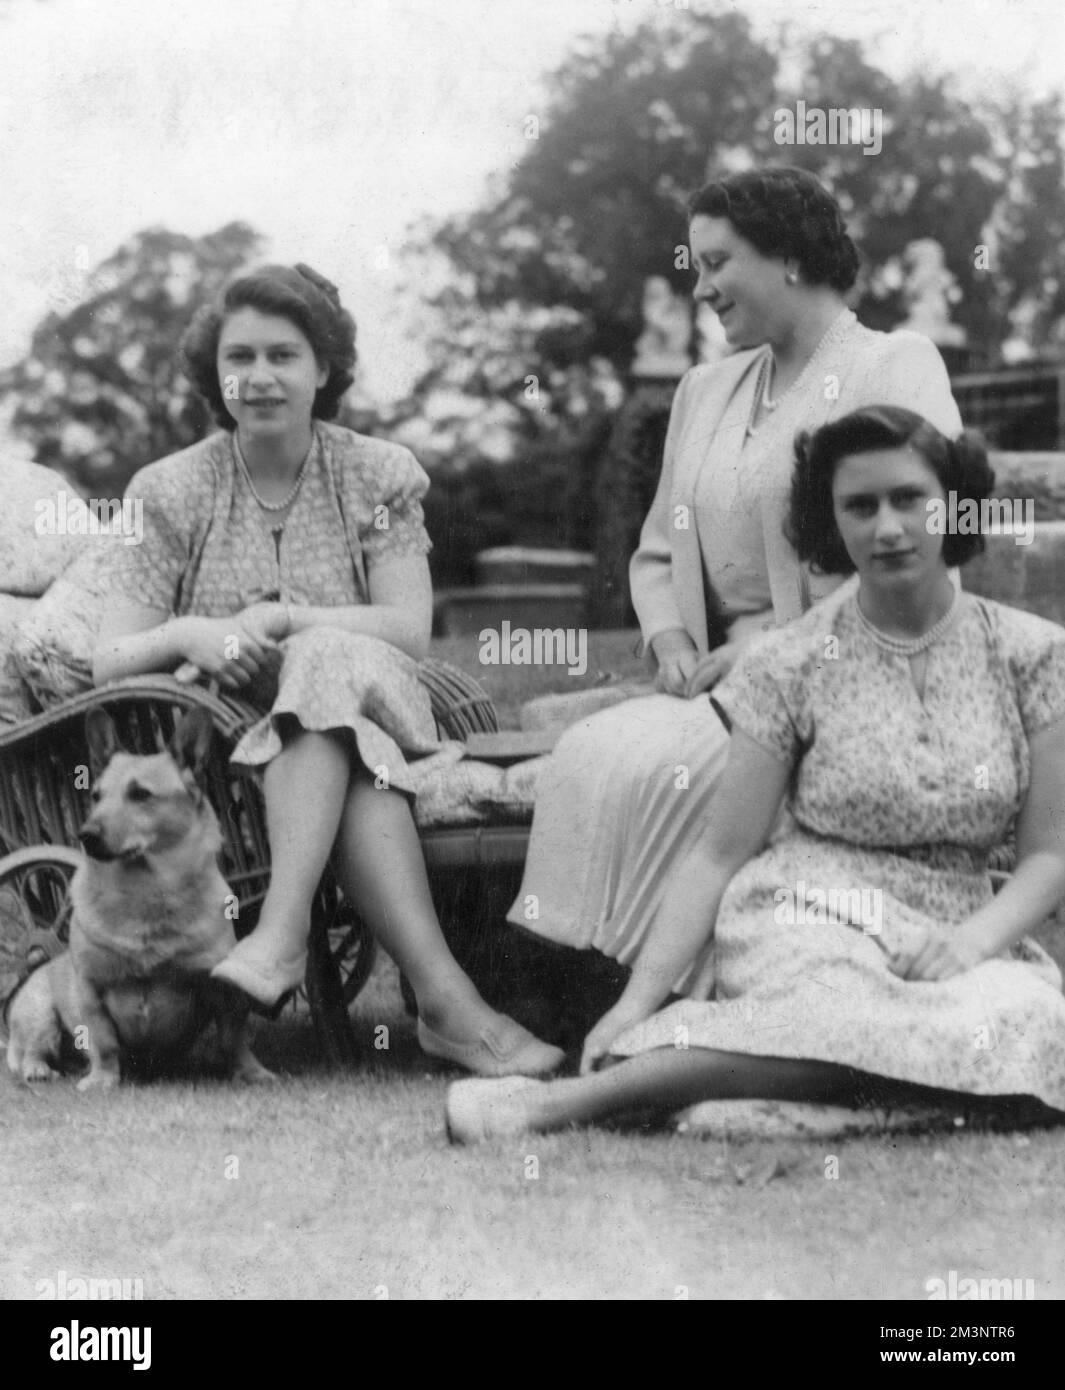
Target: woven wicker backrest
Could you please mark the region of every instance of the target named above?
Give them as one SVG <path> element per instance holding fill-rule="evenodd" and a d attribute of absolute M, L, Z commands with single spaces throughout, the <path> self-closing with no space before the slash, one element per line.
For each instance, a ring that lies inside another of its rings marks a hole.
<path fill-rule="evenodd" d="M 122 746 L 137 754 L 152 754 L 172 735 L 178 714 L 195 706 L 207 706 L 216 729 L 215 749 L 205 771 L 206 789 L 223 830 L 223 872 L 242 904 L 260 901 L 269 878 L 269 855 L 263 801 L 257 777 L 253 770 L 229 766 L 229 756 L 240 735 L 261 716 L 257 710 L 227 695 L 195 685 L 182 685 L 167 676 L 144 676 L 86 692 L 0 735 L 0 852 L 42 844 L 78 845 L 78 831 L 89 812 L 91 790 L 85 716 L 89 709 L 103 706 L 114 720 Z M 459 669 L 439 660 L 423 661 L 418 674 L 428 690 L 441 738 L 464 740 L 471 732 L 496 732 L 498 724 L 493 704 L 480 685 Z"/>

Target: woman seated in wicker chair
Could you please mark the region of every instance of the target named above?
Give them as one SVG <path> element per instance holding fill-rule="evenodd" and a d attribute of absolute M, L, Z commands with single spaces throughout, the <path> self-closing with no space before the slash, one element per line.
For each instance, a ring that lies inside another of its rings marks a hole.
<path fill-rule="evenodd" d="M 342 887 L 409 981 L 417 998 L 422 1050 L 487 1076 L 553 1071 L 564 1056 L 488 1006 L 451 955 L 436 919 L 410 805 L 412 786 L 406 755 L 426 754 L 438 746 L 428 694 L 417 678 L 417 663 L 426 653 L 431 623 L 431 592 L 421 502 L 429 481 L 408 450 L 329 424 L 352 377 L 355 327 L 334 286 L 308 267 L 269 266 L 231 282 L 220 304 L 199 314 L 183 344 L 189 371 L 222 428 L 201 443 L 139 471 L 126 495 L 143 508 L 143 544 L 115 547 L 111 577 L 116 595 L 101 629 L 92 672 L 97 684 L 151 671 L 199 672 L 267 712 L 236 747 L 234 761 L 262 767 L 273 874 L 257 926 L 213 972 L 269 1011 L 303 980 L 313 895 L 331 854 Z"/>

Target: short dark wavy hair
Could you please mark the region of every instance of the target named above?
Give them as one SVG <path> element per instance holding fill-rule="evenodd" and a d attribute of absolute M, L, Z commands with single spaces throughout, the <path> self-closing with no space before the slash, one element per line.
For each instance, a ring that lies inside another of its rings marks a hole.
<path fill-rule="evenodd" d="M 762 170 L 734 173 L 708 183 L 689 199 L 689 220 L 700 215 L 725 219 L 765 257 L 797 260 L 806 283 L 826 285 L 842 293 L 854 286 L 860 259 L 836 200 L 812 173 L 793 166 L 774 166 Z"/>
<path fill-rule="evenodd" d="M 199 310 L 182 341 L 182 353 L 187 373 L 222 428 L 232 431 L 236 423 L 226 406 L 218 377 L 217 354 L 222 326 L 230 314 L 244 307 L 288 319 L 306 336 L 320 365 L 330 368 L 326 383 L 316 392 L 311 415 L 327 421 L 336 417 L 341 399 L 354 380 L 353 370 L 356 360 L 355 321 L 343 307 L 336 286 L 304 263 L 293 266 L 268 265 L 230 281 L 218 303 Z"/>
<path fill-rule="evenodd" d="M 836 525 L 831 490 L 837 467 L 843 458 L 880 449 L 911 447 L 921 455 L 935 473 L 945 493 L 956 492 L 959 506 L 970 499 L 978 505 L 991 495 L 995 479 L 981 434 L 967 430 L 951 441 L 921 415 L 902 407 L 877 405 L 864 408 L 830 422 L 813 433 L 801 432 L 795 440 L 796 462 L 791 484 L 790 509 L 784 532 L 801 559 L 823 574 L 850 574 L 855 568 Z M 985 537 L 978 532 L 971 535 L 948 532 L 944 537 L 943 558 L 948 566 L 960 566 L 985 548 Z"/>

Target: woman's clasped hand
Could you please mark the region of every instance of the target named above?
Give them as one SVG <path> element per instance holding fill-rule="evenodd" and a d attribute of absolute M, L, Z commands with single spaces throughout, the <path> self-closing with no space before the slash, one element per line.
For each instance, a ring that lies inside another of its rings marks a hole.
<path fill-rule="evenodd" d="M 945 980 L 970 970 L 988 955 L 970 930 L 951 924 L 934 923 L 926 926 L 923 938 L 909 946 L 888 955 L 888 968 L 902 979 L 915 982 Z"/>
<path fill-rule="evenodd" d="M 261 602 L 246 608 L 230 619 L 189 616 L 174 621 L 181 624 L 181 641 L 187 664 L 185 678 L 201 676 L 216 680 L 226 689 L 240 690 L 262 677 L 276 678 L 281 666 L 282 656 L 280 641 L 288 635 L 289 621 L 286 604 Z"/>
<path fill-rule="evenodd" d="M 700 653 L 686 633 L 678 632 L 664 634 L 653 641 L 652 647 L 658 667 L 655 678 L 655 688 L 660 692 L 688 700 L 710 690 L 728 673 L 741 653 L 743 645 L 737 642 L 726 643 L 707 653 Z"/>

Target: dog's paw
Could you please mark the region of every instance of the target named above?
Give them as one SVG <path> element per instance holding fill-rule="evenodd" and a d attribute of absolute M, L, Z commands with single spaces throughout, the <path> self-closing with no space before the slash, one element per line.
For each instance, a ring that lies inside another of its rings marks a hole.
<path fill-rule="evenodd" d="M 243 1084 L 257 1084 L 276 1083 L 280 1080 L 278 1076 L 253 1058 L 249 1058 L 239 1064 L 232 1073 L 232 1079 Z"/>
<path fill-rule="evenodd" d="M 19 1069 L 23 1081 L 30 1082 L 50 1081 L 59 1077 L 60 1073 L 52 1067 L 43 1059 L 37 1059 L 30 1061 L 24 1061 Z"/>
<path fill-rule="evenodd" d="M 120 1080 L 120 1075 L 116 1072 L 94 1070 L 80 1080 L 77 1084 L 77 1088 L 80 1092 L 103 1091 L 111 1089 L 118 1085 Z"/>

